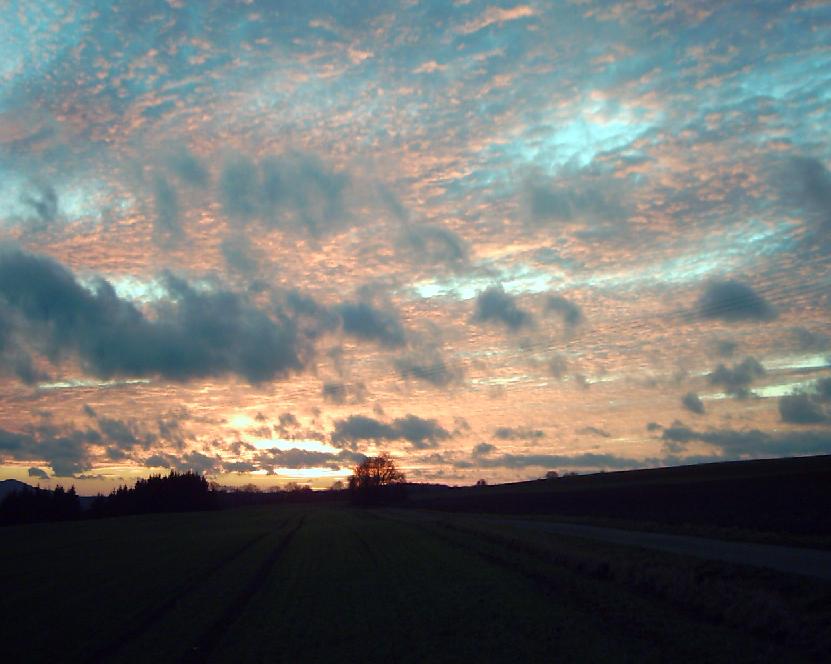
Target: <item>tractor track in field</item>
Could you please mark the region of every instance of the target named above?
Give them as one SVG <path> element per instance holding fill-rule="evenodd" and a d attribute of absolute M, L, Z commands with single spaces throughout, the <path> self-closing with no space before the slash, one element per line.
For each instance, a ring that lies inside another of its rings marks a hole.
<path fill-rule="evenodd" d="M 130 628 L 101 647 L 97 649 L 84 660 L 86 664 L 95 664 L 110 660 L 116 653 L 133 640 L 137 639 L 179 602 L 181 597 L 193 591 L 197 586 L 234 561 L 267 536 L 267 532 L 255 536 L 202 572 L 196 575 L 180 586 L 163 601 L 139 612 L 132 620 L 132 624 Z"/>
<path fill-rule="evenodd" d="M 182 661 L 189 663 L 200 663 L 208 660 L 225 634 L 238 619 L 244 609 L 262 587 L 283 553 L 304 524 L 305 516 L 301 516 L 296 523 L 285 535 L 266 558 L 246 585 L 226 607 L 222 614 L 196 641 Z"/>

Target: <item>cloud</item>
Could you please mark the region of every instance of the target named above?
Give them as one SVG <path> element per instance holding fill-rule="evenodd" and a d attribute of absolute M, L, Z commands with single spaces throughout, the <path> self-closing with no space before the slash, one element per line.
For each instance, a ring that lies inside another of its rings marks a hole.
<path fill-rule="evenodd" d="M 574 455 L 543 454 L 525 455 L 504 454 L 494 457 L 478 456 L 474 457 L 474 464 L 479 467 L 519 469 L 530 467 L 542 467 L 546 468 L 565 467 L 610 468 L 635 468 L 643 465 L 643 461 L 618 456 L 613 454 L 597 453 L 583 453 Z"/>
<path fill-rule="evenodd" d="M 720 363 L 713 372 L 708 375 L 708 379 L 711 384 L 723 386 L 727 393 L 744 398 L 748 395 L 748 387 L 756 378 L 765 375 L 765 368 L 753 357 L 747 357 L 742 362 L 730 367 Z"/>
<path fill-rule="evenodd" d="M 359 415 L 353 415 L 335 422 L 335 426 L 331 436 L 331 444 L 341 447 L 348 446 L 355 450 L 358 441 L 371 441 L 378 442 L 396 440 L 407 440 L 415 449 L 423 449 L 436 447 L 440 441 L 449 438 L 451 434 L 434 419 L 426 419 L 409 414 L 402 418 L 396 418 L 391 424 L 385 423 L 370 417 Z"/>
<path fill-rule="evenodd" d="M 558 353 L 549 359 L 547 366 L 550 374 L 557 379 L 561 379 L 565 377 L 568 367 L 568 361 L 565 355 L 561 353 Z"/>
<path fill-rule="evenodd" d="M 98 426 L 105 440 L 115 444 L 118 448 L 125 449 L 130 449 L 140 442 L 134 432 L 135 428 L 133 424 L 120 420 L 108 418 L 98 418 Z"/>
<path fill-rule="evenodd" d="M 48 473 L 41 469 L 36 467 L 30 467 L 27 472 L 28 472 L 28 477 L 30 477 L 47 480 L 49 477 Z"/>
<path fill-rule="evenodd" d="M 467 260 L 469 251 L 467 244 L 455 233 L 442 227 L 427 224 L 409 225 L 398 244 L 399 248 L 410 254 L 420 263 L 444 264 L 445 265 L 456 266 L 464 264 Z"/>
<path fill-rule="evenodd" d="M 331 453 L 305 450 L 294 448 L 287 450 L 281 450 L 276 447 L 268 450 L 260 451 L 254 458 L 255 468 L 272 472 L 277 468 L 286 468 L 295 469 L 320 467 L 335 469 L 357 465 L 367 458 L 363 455 L 346 450 L 343 450 L 336 454 Z"/>
<path fill-rule="evenodd" d="M 590 426 L 586 426 L 575 431 L 576 434 L 581 435 L 591 435 L 599 437 L 607 438 L 611 437 L 611 434 L 604 430 L 596 427 Z"/>
<path fill-rule="evenodd" d="M 689 392 L 682 397 L 681 402 L 684 408 L 695 414 L 703 414 L 705 411 L 704 405 L 699 396 L 693 392 Z"/>
<path fill-rule="evenodd" d="M 678 424 L 665 429 L 662 436 L 664 440 L 685 443 L 693 441 L 700 441 L 717 447 L 725 458 L 804 455 L 815 454 L 826 454 L 831 452 L 831 430 L 818 430 L 777 433 L 767 433 L 756 429 L 748 430 L 719 430 L 697 431 Z"/>
<path fill-rule="evenodd" d="M 473 449 L 472 454 L 474 457 L 485 456 L 491 454 L 497 450 L 496 446 L 488 443 L 483 442 L 476 445 Z"/>
<path fill-rule="evenodd" d="M 504 324 L 510 331 L 517 331 L 532 324 L 533 320 L 531 315 L 518 307 L 513 297 L 505 292 L 501 285 L 493 285 L 478 294 L 476 299 L 475 310 L 473 317 L 473 321 L 487 323 L 493 322 Z"/>
<path fill-rule="evenodd" d="M 157 175 L 154 181 L 154 198 L 156 215 L 154 228 L 156 240 L 162 243 L 166 241 L 176 241 L 181 237 L 182 231 L 179 221 L 179 202 L 177 192 L 170 182 L 161 175 Z"/>
<path fill-rule="evenodd" d="M 409 414 L 403 418 L 398 418 L 394 420 L 393 424 L 400 437 L 410 442 L 413 447 L 417 449 L 433 448 L 438 446 L 439 441 L 449 438 L 451 434 L 433 419 L 427 419 Z"/>
<path fill-rule="evenodd" d="M 525 18 L 530 18 L 536 14 L 536 10 L 531 5 L 519 5 L 510 8 L 494 7 L 488 7 L 481 16 L 466 22 L 456 29 L 462 34 L 471 34 L 490 26 L 494 24 L 500 24 Z"/>
<path fill-rule="evenodd" d="M 185 184 L 196 187 L 205 187 L 209 182 L 209 173 L 199 160 L 188 150 L 183 148 L 169 156 L 167 162 L 168 166 L 184 185 Z"/>
<path fill-rule="evenodd" d="M 89 289 L 82 287 L 68 270 L 50 258 L 27 254 L 17 250 L 5 250 L 0 255 L 0 299 L 26 322 L 26 338 L 39 342 L 42 352 L 54 362 L 67 352 L 77 354 L 86 372 L 102 377 L 159 375 L 173 380 L 187 380 L 197 377 L 236 374 L 253 383 L 284 377 L 303 368 L 303 345 L 291 320 L 284 316 L 273 318 L 249 303 L 243 296 L 231 292 L 197 290 L 181 279 L 167 273 L 163 279 L 169 299 L 156 304 L 154 318 L 149 318 L 132 304 L 120 298 L 107 281 L 99 280 Z"/>
<path fill-rule="evenodd" d="M 791 161 L 796 178 L 798 193 L 804 206 L 819 217 L 821 228 L 826 231 L 831 230 L 831 174 L 825 166 L 818 159 L 807 157 L 794 157 Z"/>
<path fill-rule="evenodd" d="M 438 387 L 444 387 L 460 381 L 462 377 L 462 370 L 449 366 L 441 355 L 438 349 L 411 354 L 394 360 L 394 366 L 399 376 L 405 379 L 416 379 Z"/>
<path fill-rule="evenodd" d="M 831 345 L 831 337 L 823 333 L 809 330 L 803 327 L 796 327 L 791 330 L 792 336 L 799 349 L 805 351 L 823 351 L 828 350 Z"/>
<path fill-rule="evenodd" d="M 160 453 L 149 456 L 141 460 L 144 466 L 152 468 L 170 468 L 182 472 L 190 471 L 200 474 L 215 474 L 223 470 L 224 464 L 221 458 L 217 456 L 209 456 L 197 451 L 193 451 L 179 456 L 167 453 Z"/>
<path fill-rule="evenodd" d="M 30 222 L 35 222 L 31 225 L 31 229 L 37 231 L 45 230 L 57 217 L 59 208 L 58 196 L 55 190 L 51 185 L 43 183 L 31 184 L 31 188 L 21 194 L 21 203 L 28 208 L 33 216 L 29 218 Z"/>
<path fill-rule="evenodd" d="M 232 157 L 225 164 L 220 175 L 219 186 L 224 209 L 231 217 L 244 223 L 257 218 L 268 225 L 278 227 L 283 230 L 302 229 L 315 236 L 334 230 L 346 216 L 344 193 L 350 179 L 345 173 L 328 168 L 316 157 L 299 152 L 264 158 L 258 165 L 243 155 Z"/>
<path fill-rule="evenodd" d="M 766 321 L 776 318 L 776 311 L 764 298 L 759 295 L 748 285 L 737 281 L 715 281 L 708 284 L 698 302 L 698 314 L 705 319 L 716 319 L 728 322 L 735 322 L 747 320 Z"/>
<path fill-rule="evenodd" d="M 781 419 L 784 422 L 799 424 L 815 424 L 825 422 L 830 419 L 822 406 L 816 399 L 806 394 L 794 394 L 783 396 L 779 399 L 778 406 Z"/>
<path fill-rule="evenodd" d="M 561 296 L 555 295 L 551 295 L 547 298 L 546 305 L 546 311 L 555 313 L 560 316 L 567 327 L 573 327 L 582 322 L 583 318 L 582 312 L 579 306 Z"/>
<path fill-rule="evenodd" d="M 350 384 L 333 381 L 331 382 L 325 382 L 322 387 L 321 394 L 325 401 L 335 404 L 343 404 L 348 402 L 354 404 L 361 403 L 366 399 L 367 393 L 365 385 L 361 383 Z"/>
<path fill-rule="evenodd" d="M 494 432 L 494 436 L 501 440 L 530 440 L 544 438 L 545 434 L 543 430 L 533 429 L 529 427 L 498 427 Z"/>
<path fill-rule="evenodd" d="M 630 214 L 625 199 L 625 192 L 620 181 L 596 170 L 590 166 L 582 169 L 568 167 L 561 170 L 554 179 L 540 178 L 532 178 L 527 181 L 523 193 L 528 215 L 532 223 L 542 225 L 575 223 L 600 228 L 625 222 Z"/>
<path fill-rule="evenodd" d="M 359 415 L 352 415 L 344 419 L 337 420 L 331 437 L 332 444 L 340 447 L 348 444 L 354 449 L 358 440 L 368 440 L 379 442 L 399 438 L 398 433 L 394 427 L 370 417 Z"/>
<path fill-rule="evenodd" d="M 344 333 L 351 336 L 366 340 L 375 341 L 386 347 L 399 347 L 405 344 L 405 332 L 397 314 L 392 309 L 380 309 L 366 302 L 346 302 L 336 306 L 335 311 L 340 317 Z"/>
<path fill-rule="evenodd" d="M 220 243 L 220 250 L 227 265 L 241 274 L 249 276 L 257 275 L 258 262 L 254 255 L 254 251 L 248 239 L 243 235 L 227 238 Z"/>
<path fill-rule="evenodd" d="M 13 432 L 0 429 L 0 457 L 20 461 L 38 461 L 50 466 L 55 477 L 70 477 L 92 468 L 92 460 L 88 447 L 100 443 L 99 433 L 89 430 L 83 431 L 65 427 L 57 427 L 50 425 L 28 426 L 23 432 Z"/>

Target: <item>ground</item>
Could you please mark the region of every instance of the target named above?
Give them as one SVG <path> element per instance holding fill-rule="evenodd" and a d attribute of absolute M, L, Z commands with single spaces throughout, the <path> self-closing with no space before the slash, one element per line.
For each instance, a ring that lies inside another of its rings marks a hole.
<path fill-rule="evenodd" d="M 0 530 L 1 640 L 7 661 L 243 661 L 578 661 L 822 661 L 828 654 L 831 584 L 798 576 L 516 528 L 493 519 L 409 510 L 357 510 L 346 507 L 274 506 L 207 513 L 142 516 L 7 528 Z"/>

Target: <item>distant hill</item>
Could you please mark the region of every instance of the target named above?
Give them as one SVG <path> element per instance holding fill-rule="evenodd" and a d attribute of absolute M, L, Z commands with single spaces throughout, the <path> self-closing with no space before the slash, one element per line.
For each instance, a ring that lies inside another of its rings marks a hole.
<path fill-rule="evenodd" d="M 595 517 L 667 524 L 695 524 L 814 536 L 831 536 L 831 454 L 808 457 L 739 461 L 639 470 L 609 472 L 479 487 L 425 488 L 411 494 L 411 506 L 437 510 L 522 514 L 544 514 L 574 517 Z"/>
<path fill-rule="evenodd" d="M 8 493 L 21 490 L 27 488 L 32 490 L 33 487 L 23 482 L 14 479 L 0 480 L 0 501 L 2 501 Z"/>

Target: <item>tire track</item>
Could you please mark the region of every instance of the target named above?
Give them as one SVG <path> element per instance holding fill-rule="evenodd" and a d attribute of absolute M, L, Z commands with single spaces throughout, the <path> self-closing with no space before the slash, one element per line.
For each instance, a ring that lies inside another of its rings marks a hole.
<path fill-rule="evenodd" d="M 233 601 L 229 603 L 220 617 L 208 628 L 202 634 L 182 661 L 191 664 L 206 662 L 211 656 L 224 635 L 239 618 L 242 612 L 261 588 L 284 551 L 290 544 L 296 534 L 304 524 L 305 516 L 301 516 L 295 526 L 288 531 L 263 562 L 254 575 Z"/>
<path fill-rule="evenodd" d="M 120 635 L 96 650 L 84 661 L 88 664 L 96 664 L 110 660 L 116 653 L 129 643 L 138 638 L 180 601 L 181 597 L 191 592 L 200 584 L 223 568 L 233 562 L 266 537 L 270 533 L 266 532 L 254 537 L 207 569 L 193 577 L 170 594 L 166 600 L 141 611 L 132 620 L 132 626 Z"/>

